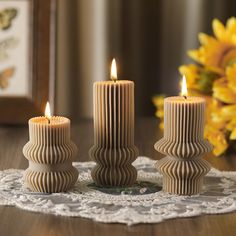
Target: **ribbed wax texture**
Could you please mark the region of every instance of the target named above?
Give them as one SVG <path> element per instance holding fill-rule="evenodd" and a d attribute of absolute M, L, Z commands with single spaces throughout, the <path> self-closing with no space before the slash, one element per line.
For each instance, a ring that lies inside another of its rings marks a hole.
<path fill-rule="evenodd" d="M 45 192 L 49 193 L 66 191 L 74 185 L 78 177 L 78 170 L 71 165 L 77 151 L 77 147 L 70 139 L 70 120 L 64 117 L 55 117 L 55 116 L 50 119 L 50 124 L 46 117 L 36 117 L 29 120 L 29 132 L 30 140 L 23 148 L 23 154 L 29 161 L 29 168 L 25 170 L 24 181 L 31 190 L 39 192 Z"/>
<path fill-rule="evenodd" d="M 157 162 L 156 167 L 163 175 L 163 190 L 173 194 L 190 195 L 199 193 L 202 189 L 203 177 L 210 169 L 210 165 L 200 157 L 211 150 L 211 145 L 203 138 L 204 130 L 204 123 L 205 101 L 203 98 L 193 97 L 169 97 L 164 100 L 164 137 L 155 144 L 155 149 L 160 152 L 167 155 L 166 157 Z"/>
<path fill-rule="evenodd" d="M 70 120 L 64 117 L 52 117 L 49 124 L 45 117 L 36 117 L 29 120 L 29 135 L 30 139 L 28 143 L 24 146 L 23 151 L 24 154 L 27 159 L 37 163 L 43 163 L 50 164 L 61 163 L 67 160 L 72 161 L 77 151 L 77 147 L 75 145 L 70 139 Z"/>
<path fill-rule="evenodd" d="M 96 147 L 110 148 L 114 149 L 119 148 L 133 146 L 134 144 L 134 84 L 132 81 L 112 82 L 100 83 L 98 82 L 94 84 L 94 134 L 95 132 L 94 140 Z"/>
<path fill-rule="evenodd" d="M 203 140 L 204 128 L 204 121 L 205 103 L 204 99 L 198 98 L 194 101 L 188 101 L 188 97 L 187 99 L 181 98 L 185 101 L 181 102 L 177 101 L 172 97 L 164 99 L 164 139 L 175 142 L 179 143 L 183 143 L 192 142 Z"/>
<path fill-rule="evenodd" d="M 56 116 L 51 118 L 50 125 L 48 122 L 45 117 L 36 117 L 29 120 L 29 133 L 30 141 L 34 143 L 41 144 L 46 144 L 50 146 L 52 145 L 59 144 L 63 144 L 69 141 L 70 137 L 70 120 L 64 117 Z"/>

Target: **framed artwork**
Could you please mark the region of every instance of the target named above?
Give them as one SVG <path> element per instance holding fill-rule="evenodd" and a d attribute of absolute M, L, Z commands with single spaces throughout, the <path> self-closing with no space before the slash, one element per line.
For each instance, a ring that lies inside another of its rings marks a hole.
<path fill-rule="evenodd" d="M 27 123 L 28 119 L 34 116 L 43 115 L 46 102 L 50 101 L 51 108 L 53 111 L 54 99 L 55 58 L 55 16 L 56 6 L 54 0 L 0 0 L 0 124 L 18 124 Z"/>

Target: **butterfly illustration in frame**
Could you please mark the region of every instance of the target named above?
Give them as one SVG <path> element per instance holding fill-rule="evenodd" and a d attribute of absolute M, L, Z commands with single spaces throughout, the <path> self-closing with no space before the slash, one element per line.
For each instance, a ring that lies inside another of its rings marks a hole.
<path fill-rule="evenodd" d="M 9 82 L 10 78 L 14 75 L 15 71 L 15 68 L 14 67 L 10 67 L 0 72 L 0 89 L 5 89 L 9 86 Z"/>
<path fill-rule="evenodd" d="M 13 8 L 5 8 L 7 9 L 0 10 L 0 30 L 6 30 L 11 27 L 12 20 L 17 16 L 17 9 Z"/>
<path fill-rule="evenodd" d="M 0 124 L 26 124 L 28 119 L 34 116 L 43 115 L 44 111 L 45 101 L 49 100 L 53 111 L 54 95 L 54 86 L 55 64 L 56 28 L 57 0 L 0 0 L 0 110 L 2 111 L 0 117 Z"/>
<path fill-rule="evenodd" d="M 15 37 L 8 37 L 10 38 L 6 38 L 3 40 L 0 39 L 0 64 L 3 60 L 4 61 L 9 58 L 9 51 L 10 49 L 14 49 L 18 44 L 19 43 L 19 39 Z"/>

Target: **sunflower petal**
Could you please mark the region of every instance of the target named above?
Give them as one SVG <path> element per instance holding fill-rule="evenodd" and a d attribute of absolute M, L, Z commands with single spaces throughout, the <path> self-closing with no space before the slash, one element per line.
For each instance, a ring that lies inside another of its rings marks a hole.
<path fill-rule="evenodd" d="M 211 36 L 208 35 L 204 33 L 199 33 L 198 37 L 201 44 L 204 45 L 213 44 L 211 43 L 216 43 L 216 39 Z"/>
<path fill-rule="evenodd" d="M 235 45 L 236 45 L 236 35 L 232 35 L 231 38 L 232 43 Z"/>
<path fill-rule="evenodd" d="M 213 97 L 216 98 L 225 103 L 233 104 L 236 103 L 236 95 L 227 85 L 227 81 L 223 78 L 224 79 L 219 79 L 214 82 L 213 87 Z"/>
<path fill-rule="evenodd" d="M 199 50 L 191 50 L 187 52 L 188 56 L 197 62 L 204 64 L 203 63 L 204 59 L 203 61 L 201 55 L 200 50 L 200 48 Z"/>
<path fill-rule="evenodd" d="M 220 110 L 220 116 L 222 116 L 226 119 L 230 120 L 235 117 L 236 117 L 236 106 L 235 104 L 233 105 L 227 105 L 223 106 Z"/>
<path fill-rule="evenodd" d="M 226 129 L 230 131 L 234 130 L 236 127 L 236 118 L 234 118 L 227 124 Z"/>
<path fill-rule="evenodd" d="M 236 18 L 234 17 L 232 17 L 228 19 L 226 25 L 226 29 L 228 33 L 232 34 L 236 34 Z"/>
<path fill-rule="evenodd" d="M 231 88 L 236 94 L 236 64 L 234 64 L 234 65 L 230 67 L 231 66 L 227 67 L 226 72 L 227 79 L 229 88 Z"/>
<path fill-rule="evenodd" d="M 204 133 L 206 139 L 210 140 L 209 141 L 213 146 L 213 154 L 217 156 L 218 156 L 224 153 L 228 147 L 228 144 L 224 133 L 220 131 L 209 125 L 206 125 Z"/>
<path fill-rule="evenodd" d="M 213 31 L 217 39 L 222 40 L 226 39 L 225 38 L 225 35 L 226 31 L 224 26 L 218 19 L 214 19 L 213 21 L 212 28 L 213 26 Z"/>
<path fill-rule="evenodd" d="M 230 140 L 236 140 L 236 128 L 234 128 L 230 135 Z"/>

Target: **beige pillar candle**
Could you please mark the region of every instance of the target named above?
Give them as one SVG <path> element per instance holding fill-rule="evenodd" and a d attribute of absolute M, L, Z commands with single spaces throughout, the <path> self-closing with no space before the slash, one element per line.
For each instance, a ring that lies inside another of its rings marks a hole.
<path fill-rule="evenodd" d="M 134 84 L 132 81 L 122 80 L 123 81 L 116 80 L 116 68 L 113 60 L 112 68 L 113 74 L 111 75 L 113 81 L 94 82 L 94 145 L 90 150 L 90 156 L 97 164 L 92 173 L 92 177 L 96 184 L 100 186 L 130 186 L 135 182 L 137 175 L 137 171 L 131 164 L 137 157 L 138 151 L 134 144 Z"/>
<path fill-rule="evenodd" d="M 157 162 L 156 166 L 159 171 L 164 175 L 163 180 L 163 189 L 168 192 L 176 194 L 188 195 L 200 193 L 202 185 L 203 176 L 210 170 L 210 166 L 201 156 L 206 153 L 211 151 L 211 146 L 203 137 L 204 132 L 205 110 L 205 99 L 198 97 L 187 97 L 186 91 L 183 91 L 183 96 L 173 97 L 169 97 L 164 100 L 164 137 L 155 144 L 155 149 L 160 152 L 168 156 Z M 185 88 L 185 79 L 183 83 L 184 84 L 183 88 Z"/>
<path fill-rule="evenodd" d="M 77 147 L 70 139 L 70 121 L 68 118 L 57 116 L 49 116 L 36 117 L 29 120 L 29 142 L 24 146 L 23 151 L 24 156 L 29 160 L 29 167 L 25 172 L 24 179 L 27 186 L 33 191 L 50 193 L 66 191 L 74 185 L 78 177 L 77 169 L 71 165 L 77 151 Z"/>

